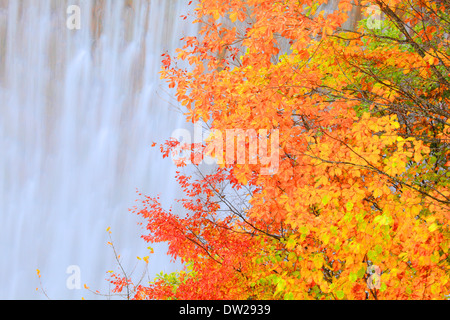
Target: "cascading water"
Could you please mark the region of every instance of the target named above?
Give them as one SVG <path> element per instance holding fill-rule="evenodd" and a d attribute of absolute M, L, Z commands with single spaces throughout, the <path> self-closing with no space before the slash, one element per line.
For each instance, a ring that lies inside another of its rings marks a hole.
<path fill-rule="evenodd" d="M 138 218 L 127 212 L 137 198 L 136 188 L 148 195 L 164 194 L 163 203 L 169 203 L 176 197 L 177 187 L 173 179 L 175 168 L 171 162 L 163 159 L 158 151 L 150 148 L 152 141 L 163 142 L 175 129 L 184 127 L 184 118 L 170 106 L 170 95 L 165 93 L 165 85 L 159 78 L 161 55 L 164 51 L 174 52 L 182 36 L 196 34 L 195 26 L 179 17 L 188 11 L 186 0 L 0 0 L 0 175 L 0 299 L 39 299 L 45 297 L 35 289 L 39 286 L 36 268 L 41 270 L 43 286 L 50 298 L 65 299 L 96 298 L 84 290 L 73 290 L 67 286 L 67 268 L 73 265 L 79 267 L 82 286 L 85 282 L 93 289 L 108 293 L 107 271 L 117 269 L 114 255 L 108 244 L 107 227 L 111 227 L 115 244 L 122 257 L 125 269 L 130 271 L 137 261 L 136 256 L 147 255 L 146 244 L 139 237 L 141 230 L 137 224 Z M 171 271 L 177 268 L 160 248 L 150 260 L 149 272 Z M 67 8 L 76 4 L 81 10 L 81 29 L 72 31 L 65 25 L 69 16 Z"/>

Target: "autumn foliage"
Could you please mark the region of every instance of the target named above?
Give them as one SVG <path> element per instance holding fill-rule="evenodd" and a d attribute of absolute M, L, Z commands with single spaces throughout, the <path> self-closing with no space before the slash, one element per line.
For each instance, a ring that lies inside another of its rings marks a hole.
<path fill-rule="evenodd" d="M 164 54 L 162 76 L 176 91 L 176 98 L 186 110 L 187 120 L 221 132 L 231 129 L 278 130 L 280 157 L 278 170 L 268 175 L 261 174 L 262 163 L 226 163 L 209 172 L 192 175 L 182 174 L 188 164 L 181 162 L 178 180 L 186 196 L 178 201 L 184 210 L 176 212 L 161 206 L 158 197 L 143 196 L 141 204 L 132 210 L 143 218 L 146 229 L 143 239 L 150 243 L 167 242 L 170 256 L 184 261 L 187 270 L 157 277 L 152 283 L 135 286 L 135 299 L 446 299 L 450 293 L 449 223 L 450 213 L 450 122 L 450 11 L 446 1 L 430 0 L 341 0 L 333 12 L 322 12 L 325 0 L 201 0 L 192 2 L 201 31 L 198 37 L 185 38 L 185 45 L 174 58 Z M 165 157 L 180 149 L 176 141 L 170 140 L 160 147 Z M 349 15 L 359 16 L 359 22 L 348 26 Z M 178 61 L 189 61 L 189 69 L 178 67 Z M 203 145 L 192 148 L 202 154 Z"/>

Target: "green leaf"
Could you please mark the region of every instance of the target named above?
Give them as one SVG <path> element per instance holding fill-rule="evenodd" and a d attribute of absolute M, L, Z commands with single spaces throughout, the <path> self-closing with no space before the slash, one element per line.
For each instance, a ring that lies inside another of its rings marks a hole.
<path fill-rule="evenodd" d="M 347 211 L 352 211 L 353 207 L 354 206 L 352 202 L 350 202 L 350 201 L 346 203 L 346 207 Z"/>
<path fill-rule="evenodd" d="M 325 205 L 330 201 L 330 197 L 329 195 L 325 195 L 322 199 L 322 204 Z"/>
<path fill-rule="evenodd" d="M 294 248 L 296 245 L 296 240 L 293 238 L 289 238 L 286 244 L 286 249 L 290 250 Z"/>
<path fill-rule="evenodd" d="M 377 253 L 373 250 L 369 250 L 368 254 L 368 258 L 372 261 L 375 261 L 377 258 Z"/>
<path fill-rule="evenodd" d="M 338 228 L 336 226 L 332 226 L 331 225 L 330 230 L 333 235 L 337 235 Z"/>
<path fill-rule="evenodd" d="M 349 279 L 351 282 L 355 282 L 356 281 L 358 277 L 357 278 L 357 274 L 353 273 L 350 273 L 349 278 Z"/>
<path fill-rule="evenodd" d="M 431 233 L 432 232 L 436 231 L 438 229 L 438 225 L 435 223 L 434 223 L 432 224 L 428 227 L 428 229 Z"/>
<path fill-rule="evenodd" d="M 381 254 L 383 250 L 382 246 L 378 244 L 379 245 L 376 245 L 374 249 L 377 254 Z"/>
<path fill-rule="evenodd" d="M 356 274 L 359 279 L 362 279 L 364 276 L 366 272 L 366 268 L 364 267 L 360 267 L 362 268 L 358 270 L 357 274 Z"/>
<path fill-rule="evenodd" d="M 289 292 L 284 295 L 284 300 L 294 300 L 294 296 L 292 292 Z"/>
<path fill-rule="evenodd" d="M 438 263 L 439 259 L 439 255 L 434 255 L 434 254 L 432 255 L 430 260 L 434 263 Z"/>
<path fill-rule="evenodd" d="M 277 285 L 276 290 L 274 294 L 276 297 L 276 295 L 284 290 L 286 286 L 286 281 L 284 279 L 280 278 L 278 279 L 277 280 Z"/>
<path fill-rule="evenodd" d="M 297 254 L 296 256 L 295 252 L 290 252 L 288 256 L 288 260 L 291 261 L 293 261 L 297 259 Z"/>
<path fill-rule="evenodd" d="M 309 229 L 305 226 L 303 226 L 299 228 L 300 233 L 306 235 L 310 234 L 309 233 Z"/>
<path fill-rule="evenodd" d="M 340 290 L 336 292 L 336 295 L 338 299 L 343 299 L 344 297 L 344 292 L 341 290 Z"/>

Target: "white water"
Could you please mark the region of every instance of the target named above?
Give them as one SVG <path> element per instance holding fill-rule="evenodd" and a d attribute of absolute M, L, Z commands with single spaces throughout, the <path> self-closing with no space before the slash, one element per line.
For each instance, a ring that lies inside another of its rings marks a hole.
<path fill-rule="evenodd" d="M 92 289 L 108 293 L 107 270 L 117 270 L 113 253 L 108 245 L 107 226 L 111 228 L 116 247 L 123 258 L 125 268 L 130 271 L 138 261 L 135 256 L 147 256 L 146 244 L 139 237 L 141 230 L 137 224 L 138 218 L 128 212 L 137 199 L 136 188 L 149 195 L 164 194 L 164 203 L 171 203 L 177 191 L 173 178 L 175 168 L 170 161 L 162 159 L 158 151 L 149 147 L 154 142 L 163 142 L 175 129 L 184 127 L 184 120 L 170 105 L 173 100 L 159 77 L 161 54 L 167 50 L 173 52 L 182 36 L 195 34 L 194 26 L 178 16 L 187 13 L 187 0 L 0 0 L 0 295 L 0 299 L 46 299 L 36 288 L 40 286 L 35 269 L 41 269 L 43 287 L 51 299 L 97 298 L 85 290 L 68 290 L 66 268 L 72 265 L 80 266 L 81 286 L 85 283 Z M 170 264 L 162 246 L 150 260 L 150 273 L 175 270 L 177 265 Z M 66 26 L 68 5 L 79 5 L 81 9 L 81 30 L 69 30 Z"/>

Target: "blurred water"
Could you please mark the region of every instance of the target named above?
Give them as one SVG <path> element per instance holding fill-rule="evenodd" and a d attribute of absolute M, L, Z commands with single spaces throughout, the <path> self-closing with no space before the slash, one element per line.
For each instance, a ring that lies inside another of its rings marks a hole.
<path fill-rule="evenodd" d="M 141 230 L 137 224 L 138 218 L 128 212 L 137 198 L 136 187 L 148 195 L 164 194 L 164 203 L 171 203 L 177 192 L 173 177 L 175 168 L 170 161 L 162 160 L 159 152 L 149 147 L 153 141 L 160 142 L 169 137 L 173 130 L 184 126 L 182 116 L 171 107 L 171 99 L 159 77 L 161 54 L 167 50 L 173 52 L 182 36 L 195 34 L 194 26 L 179 16 L 188 12 L 186 0 L 0 0 L 0 295 L 0 299 L 46 299 L 36 288 L 40 286 L 35 269 L 41 269 L 43 285 L 50 298 L 65 299 L 96 298 L 85 290 L 70 290 L 66 285 L 66 269 L 73 264 L 81 268 L 81 283 L 107 293 L 106 272 L 116 268 L 113 252 L 108 245 L 107 227 L 111 227 L 116 246 L 123 259 L 125 268 L 130 271 L 137 261 L 136 256 L 147 255 L 146 245 L 139 237 Z M 164 248 L 160 248 L 150 260 L 150 272 L 171 271 L 176 268 L 164 254 Z M 81 30 L 70 30 L 66 27 L 67 9 L 71 4 L 81 7 Z"/>

